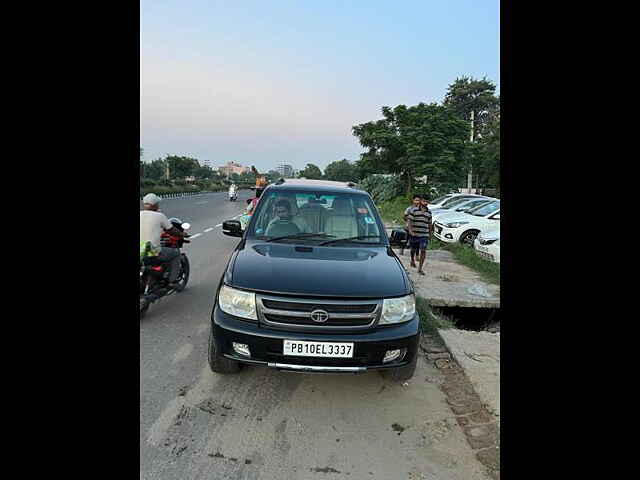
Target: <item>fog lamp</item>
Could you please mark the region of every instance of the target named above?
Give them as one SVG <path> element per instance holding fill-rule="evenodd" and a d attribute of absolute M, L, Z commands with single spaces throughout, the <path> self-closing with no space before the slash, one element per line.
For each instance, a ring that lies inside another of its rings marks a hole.
<path fill-rule="evenodd" d="M 388 350 L 385 355 L 383 359 L 383 363 L 387 363 L 397 359 L 403 354 L 404 349 L 397 349 L 395 350 Z"/>
<path fill-rule="evenodd" d="M 235 352 L 241 355 L 248 356 L 250 356 L 250 352 L 248 344 L 244 344 L 233 342 L 232 345 Z"/>

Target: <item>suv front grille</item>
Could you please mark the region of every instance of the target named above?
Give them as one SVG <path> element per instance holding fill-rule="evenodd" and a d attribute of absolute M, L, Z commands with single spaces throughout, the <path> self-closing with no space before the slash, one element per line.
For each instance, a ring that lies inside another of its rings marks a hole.
<path fill-rule="evenodd" d="M 329 329 L 338 330 L 360 329 L 372 326 L 378 319 L 381 310 L 382 300 L 328 300 L 315 298 L 292 298 L 257 295 L 258 317 L 263 324 L 276 328 L 291 327 L 296 330 L 307 330 L 320 331 Z M 311 313 L 317 310 L 322 310 L 328 314 L 328 319 L 323 322 L 314 321 Z"/>

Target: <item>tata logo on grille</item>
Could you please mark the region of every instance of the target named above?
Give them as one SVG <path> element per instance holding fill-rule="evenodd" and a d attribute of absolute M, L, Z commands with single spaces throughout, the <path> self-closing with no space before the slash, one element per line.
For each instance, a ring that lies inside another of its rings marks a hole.
<path fill-rule="evenodd" d="M 329 315 L 326 311 L 318 309 L 311 311 L 311 319 L 315 322 L 319 323 L 323 323 L 327 321 L 329 319 Z"/>

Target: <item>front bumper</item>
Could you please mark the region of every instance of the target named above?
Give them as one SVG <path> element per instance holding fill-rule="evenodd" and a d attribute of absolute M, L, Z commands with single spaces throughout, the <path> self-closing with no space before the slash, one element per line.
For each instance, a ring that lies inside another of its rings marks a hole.
<path fill-rule="evenodd" d="M 241 320 L 222 311 L 216 303 L 212 317 L 213 336 L 216 348 L 224 357 L 243 363 L 261 365 L 281 370 L 298 371 L 317 373 L 362 373 L 368 370 L 397 368 L 409 364 L 418 353 L 420 322 L 418 313 L 410 322 L 396 326 L 344 333 L 292 332 L 272 329 L 256 323 Z M 353 358 L 302 357 L 283 355 L 283 343 L 284 339 L 317 342 L 354 342 Z M 406 349 L 406 353 L 399 359 L 386 363 L 382 362 L 387 350 Z M 238 354 L 232 347 L 233 342 L 249 345 L 250 357 Z"/>
<path fill-rule="evenodd" d="M 480 244 L 478 239 L 476 238 L 474 242 L 474 248 L 477 255 L 486 260 L 496 263 L 500 263 L 500 251 L 499 247 L 493 244 L 485 245 L 484 246 Z"/>
<path fill-rule="evenodd" d="M 436 231 L 439 229 L 434 228 L 434 236 L 443 242 L 448 243 L 454 243 L 459 241 L 459 237 L 463 230 L 462 228 L 448 228 L 445 226 L 438 224 L 436 226 L 441 228 L 440 232 Z"/>

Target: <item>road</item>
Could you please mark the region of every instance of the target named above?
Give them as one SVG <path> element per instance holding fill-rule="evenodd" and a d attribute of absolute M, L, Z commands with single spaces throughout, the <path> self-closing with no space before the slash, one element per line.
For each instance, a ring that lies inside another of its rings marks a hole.
<path fill-rule="evenodd" d="M 306 375 L 274 371 L 261 367 L 246 367 L 238 375 L 222 376 L 211 372 L 207 364 L 207 343 L 214 292 L 238 238 L 222 235 L 220 223 L 241 213 L 251 192 L 240 190 L 238 202 L 228 202 L 226 192 L 162 201 L 161 210 L 169 217 L 176 216 L 192 225 L 193 242 L 184 248 L 191 262 L 191 274 L 187 290 L 154 303 L 140 323 L 140 480 L 164 479 L 263 479 L 397 479 L 428 480 L 437 479 L 468 480 L 488 478 L 473 452 L 438 386 L 443 374 L 421 356 L 416 374 L 406 385 L 392 383 L 375 371 L 360 375 Z"/>

